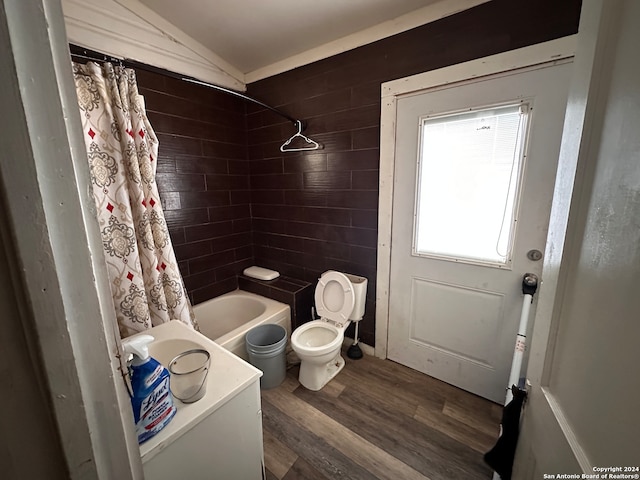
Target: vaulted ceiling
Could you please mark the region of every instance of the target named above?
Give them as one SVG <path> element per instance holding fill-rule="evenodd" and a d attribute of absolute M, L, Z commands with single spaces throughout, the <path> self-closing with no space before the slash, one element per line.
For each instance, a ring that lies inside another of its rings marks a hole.
<path fill-rule="evenodd" d="M 141 0 L 147 6 L 236 67 L 245 74 L 295 55 L 398 17 L 438 1 L 435 0 L 236 0 Z"/>
<path fill-rule="evenodd" d="M 379 37 L 395 33 L 392 28 L 403 23 L 410 23 L 411 19 L 402 16 L 413 16 L 416 23 L 422 23 L 425 8 L 444 3 L 440 0 L 228 0 L 140 0 L 148 7 L 234 66 L 246 75 L 345 38 L 371 28 L 386 25 L 388 33 L 379 33 Z M 456 10 L 467 8 L 470 2 L 458 1 Z"/>
<path fill-rule="evenodd" d="M 69 42 L 122 58 L 129 58 L 232 88 L 241 89 L 248 83 L 364 45 L 459 12 L 490 0 L 179 0 L 62 0 Z"/>

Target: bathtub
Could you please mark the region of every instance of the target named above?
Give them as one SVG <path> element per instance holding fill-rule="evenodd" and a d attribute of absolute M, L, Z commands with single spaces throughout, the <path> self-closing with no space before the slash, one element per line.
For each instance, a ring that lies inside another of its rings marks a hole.
<path fill-rule="evenodd" d="M 248 361 L 248 357 L 245 348 L 245 335 L 251 329 L 259 325 L 273 323 L 280 325 L 286 329 L 288 338 L 291 334 L 291 321 L 290 306 L 252 293 L 237 290 L 195 305 L 193 308 L 201 333 L 214 341 L 225 349 Z"/>

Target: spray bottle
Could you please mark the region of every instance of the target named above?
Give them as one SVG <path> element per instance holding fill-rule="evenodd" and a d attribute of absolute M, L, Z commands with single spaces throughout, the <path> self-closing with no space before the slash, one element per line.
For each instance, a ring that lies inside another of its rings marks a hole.
<path fill-rule="evenodd" d="M 177 412 L 169 387 L 169 372 L 156 360 L 149 356 L 148 345 L 155 339 L 150 335 L 139 335 L 123 340 L 122 345 L 125 353 L 133 355 L 130 370 L 133 394 L 131 400 L 136 428 L 138 443 L 142 443 L 152 437 L 168 424 Z"/>

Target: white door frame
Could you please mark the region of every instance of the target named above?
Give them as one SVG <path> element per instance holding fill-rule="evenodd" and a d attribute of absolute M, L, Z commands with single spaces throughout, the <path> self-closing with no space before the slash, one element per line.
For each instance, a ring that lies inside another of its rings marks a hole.
<path fill-rule="evenodd" d="M 375 355 L 380 358 L 386 358 L 389 326 L 389 303 L 393 193 L 395 165 L 395 134 L 398 97 L 413 93 L 485 76 L 497 74 L 574 56 L 577 35 L 572 35 L 555 40 L 483 58 L 448 67 L 388 82 L 382 85 L 381 128 L 379 189 L 378 244 L 377 269 L 376 309 L 376 328 Z"/>

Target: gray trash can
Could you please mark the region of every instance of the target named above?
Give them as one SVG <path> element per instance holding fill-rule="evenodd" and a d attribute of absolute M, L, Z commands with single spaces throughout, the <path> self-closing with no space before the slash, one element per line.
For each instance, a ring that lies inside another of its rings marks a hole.
<path fill-rule="evenodd" d="M 263 372 L 260 382 L 261 389 L 268 389 L 276 387 L 281 384 L 286 375 L 286 359 L 285 350 L 287 342 L 287 334 L 285 328 L 276 324 L 265 324 L 252 329 L 246 334 L 245 341 L 246 348 L 249 358 L 249 362 Z"/>

